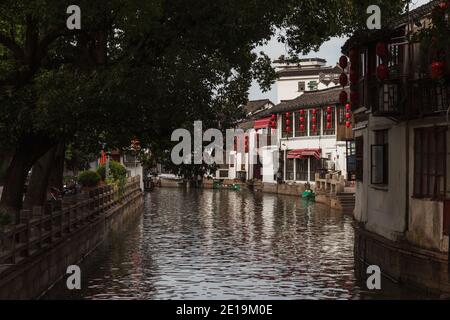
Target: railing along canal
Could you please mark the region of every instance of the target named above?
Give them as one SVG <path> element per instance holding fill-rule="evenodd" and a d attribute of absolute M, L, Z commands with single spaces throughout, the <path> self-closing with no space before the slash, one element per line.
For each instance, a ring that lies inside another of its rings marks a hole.
<path fill-rule="evenodd" d="M 122 191 L 111 185 L 102 186 L 89 191 L 84 197 L 70 197 L 61 201 L 48 202 L 45 207 L 37 207 L 21 210 L 19 214 L 19 223 L 5 226 L 0 231 L 0 273 L 8 268 L 33 257 L 64 241 L 73 235 L 79 230 L 104 218 L 117 204 L 124 203 L 133 197 L 136 191 L 140 190 L 139 177 L 132 177 L 126 181 Z"/>

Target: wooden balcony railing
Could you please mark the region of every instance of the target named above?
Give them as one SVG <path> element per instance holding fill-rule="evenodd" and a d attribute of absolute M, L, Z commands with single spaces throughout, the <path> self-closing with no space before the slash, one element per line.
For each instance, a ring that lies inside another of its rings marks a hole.
<path fill-rule="evenodd" d="M 402 119 L 409 119 L 446 112 L 450 104 L 450 84 L 445 81 L 434 81 L 430 79 L 406 80 L 402 78 L 398 78 L 380 82 L 376 80 L 372 80 L 370 86 L 368 101 L 374 116 L 383 116 L 396 117 Z"/>
<path fill-rule="evenodd" d="M 409 97 L 408 95 L 409 115 L 412 116 L 417 116 L 430 115 L 438 113 L 446 112 L 450 104 L 450 84 L 444 81 L 433 81 L 429 79 L 421 79 L 419 80 L 409 81 L 408 88 Z"/>
<path fill-rule="evenodd" d="M 100 187 L 90 191 L 84 198 L 70 199 L 59 201 L 50 202 L 44 207 L 35 207 L 31 210 L 21 210 L 19 214 L 19 223 L 3 226 L 0 230 L 0 273 L 9 267 L 36 255 L 64 241 L 80 229 L 95 222 L 103 217 L 108 216 L 109 210 L 119 203 L 131 199 L 140 188 L 139 177 L 128 178 L 122 191 L 113 189 L 111 185 Z"/>
<path fill-rule="evenodd" d="M 404 114 L 405 110 L 405 96 L 406 98 L 404 82 L 401 78 L 397 78 L 380 82 L 376 80 L 372 80 L 370 86 L 369 98 L 370 104 L 372 108 L 372 114 L 376 116 L 400 116 Z"/>

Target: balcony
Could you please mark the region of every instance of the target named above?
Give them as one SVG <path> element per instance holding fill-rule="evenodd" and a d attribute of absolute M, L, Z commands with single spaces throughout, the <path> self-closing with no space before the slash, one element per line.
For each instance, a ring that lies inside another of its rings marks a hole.
<path fill-rule="evenodd" d="M 419 80 L 410 81 L 408 86 L 409 96 L 408 102 L 409 108 L 409 116 L 413 118 L 419 116 L 423 116 L 439 114 L 447 111 L 450 105 L 450 85 L 447 80 L 435 81 L 428 79 L 421 79 Z"/>
<path fill-rule="evenodd" d="M 400 117 L 404 115 L 405 111 L 405 90 L 404 81 L 400 78 L 392 79 L 381 82 L 375 79 L 376 80 L 371 81 L 369 94 L 370 104 L 372 108 L 372 114 L 375 116 Z"/>
<path fill-rule="evenodd" d="M 400 120 L 409 118 L 409 119 L 440 114 L 446 112 L 450 104 L 450 85 L 446 80 L 436 81 L 429 79 L 407 80 L 400 78 L 396 79 L 392 79 L 382 82 L 376 80 L 371 81 L 369 99 L 373 116 L 394 117 Z"/>

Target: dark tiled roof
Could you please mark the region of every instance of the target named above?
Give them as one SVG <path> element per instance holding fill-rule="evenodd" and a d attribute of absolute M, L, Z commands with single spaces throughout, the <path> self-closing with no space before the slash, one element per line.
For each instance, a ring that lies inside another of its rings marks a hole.
<path fill-rule="evenodd" d="M 291 63 L 310 62 L 319 62 L 324 63 L 328 62 L 324 59 L 320 58 L 305 58 L 295 59 L 280 57 L 280 58 L 274 61 L 274 63 Z"/>
<path fill-rule="evenodd" d="M 307 68 L 301 69 L 301 67 L 298 69 L 288 70 L 290 69 L 285 70 L 281 70 L 277 72 L 277 76 L 282 77 L 305 76 L 318 75 L 322 73 L 325 74 L 338 74 L 342 72 L 341 69 L 337 66 L 333 67 L 329 67 L 313 68 Z"/>
<path fill-rule="evenodd" d="M 246 114 L 253 113 L 258 110 L 263 108 L 266 104 L 274 104 L 268 99 L 260 99 L 262 100 L 258 100 L 248 101 L 244 108 Z"/>
<path fill-rule="evenodd" d="M 398 27 L 408 22 L 408 19 L 414 20 L 419 19 L 431 13 L 432 9 L 437 6 L 440 2 L 442 0 L 433 0 L 428 3 L 421 6 L 415 9 L 410 11 L 408 16 L 408 13 L 403 14 L 400 18 L 391 24 L 392 27 Z"/>
<path fill-rule="evenodd" d="M 323 90 L 313 91 L 307 91 L 302 95 L 292 100 L 284 101 L 272 108 L 268 114 L 285 112 L 292 111 L 305 108 L 325 106 L 326 105 L 339 103 L 339 96 L 342 90 L 342 87 L 334 87 Z M 349 88 L 346 88 L 347 94 L 349 94 Z"/>

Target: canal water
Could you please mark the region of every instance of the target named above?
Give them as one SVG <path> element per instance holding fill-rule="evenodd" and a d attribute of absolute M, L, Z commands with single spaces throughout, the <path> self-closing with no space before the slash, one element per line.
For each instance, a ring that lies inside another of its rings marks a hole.
<path fill-rule="evenodd" d="M 355 280 L 353 250 L 354 231 L 351 218 L 320 204 L 311 204 L 295 197 L 255 193 L 246 191 L 159 189 L 145 195 L 145 213 L 132 221 L 122 231 L 114 233 L 80 265 L 82 276 L 82 290 L 69 291 L 66 287 L 66 280 L 62 279 L 42 299 L 360 299 L 383 298 L 416 298 L 421 297 L 383 279 L 381 292 L 372 292 L 364 289 L 364 285 Z"/>

